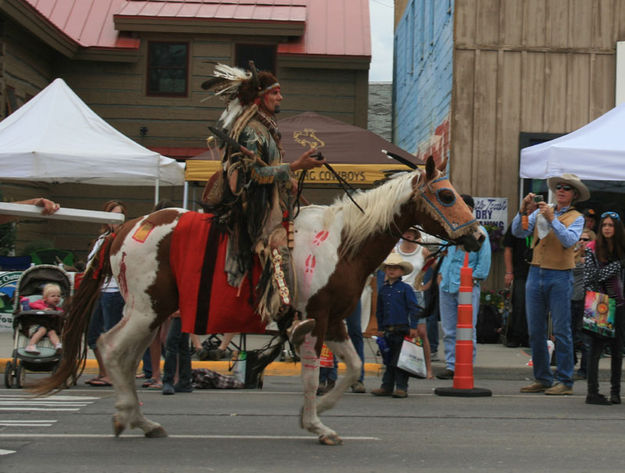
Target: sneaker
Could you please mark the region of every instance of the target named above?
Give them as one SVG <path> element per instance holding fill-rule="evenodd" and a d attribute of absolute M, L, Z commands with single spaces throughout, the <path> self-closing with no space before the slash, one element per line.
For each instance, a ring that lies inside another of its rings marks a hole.
<path fill-rule="evenodd" d="M 572 395 L 573 391 L 572 387 L 567 386 L 561 383 L 558 383 L 553 386 L 545 390 L 544 393 L 547 395 Z"/>
<path fill-rule="evenodd" d="M 352 385 L 351 388 L 352 393 L 366 393 L 366 389 L 364 385 L 361 381 L 358 381 Z"/>
<path fill-rule="evenodd" d="M 603 395 L 598 393 L 591 393 L 593 394 L 588 394 L 585 401 L 586 404 L 605 405 L 609 405 L 613 404 Z"/>
<path fill-rule="evenodd" d="M 164 395 L 173 395 L 175 394 L 175 390 L 173 385 L 169 383 L 165 383 L 163 384 L 162 393 Z"/>
<path fill-rule="evenodd" d="M 62 343 L 57 343 L 55 346 L 55 353 L 57 354 L 61 354 L 62 350 Z"/>
<path fill-rule="evenodd" d="M 431 355 L 431 361 L 440 361 L 440 358 L 437 352 L 432 352 Z"/>
<path fill-rule="evenodd" d="M 29 354 L 38 355 L 40 354 L 39 350 L 37 349 L 35 345 L 29 345 L 25 348 L 25 352 Z"/>
<path fill-rule="evenodd" d="M 549 388 L 543 384 L 539 382 L 535 382 L 531 384 L 523 387 L 520 390 L 521 393 L 536 393 L 545 392 Z"/>
<path fill-rule="evenodd" d="M 398 389 L 397 389 L 392 393 L 392 397 L 395 398 L 407 398 L 408 395 L 406 390 Z"/>
<path fill-rule="evenodd" d="M 437 378 L 440 379 L 444 380 L 453 379 L 454 377 L 454 371 L 447 369 L 445 371 L 436 375 Z"/>
<path fill-rule="evenodd" d="M 390 396 L 392 395 L 392 391 L 388 390 L 385 389 L 381 387 L 382 388 L 377 388 L 372 390 L 371 393 L 372 395 L 380 397 L 383 396 Z"/>
<path fill-rule="evenodd" d="M 621 400 L 620 395 L 616 393 L 612 393 L 610 397 L 610 402 L 613 404 L 621 404 Z"/>
<path fill-rule="evenodd" d="M 189 384 L 190 385 L 184 385 L 182 386 L 178 384 L 175 384 L 174 387 L 175 392 L 178 393 L 191 393 L 193 390 L 193 386 Z"/>

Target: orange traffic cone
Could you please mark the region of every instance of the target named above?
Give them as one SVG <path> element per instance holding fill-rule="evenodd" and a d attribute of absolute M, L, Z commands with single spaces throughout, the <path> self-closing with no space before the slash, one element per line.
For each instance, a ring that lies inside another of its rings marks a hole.
<path fill-rule="evenodd" d="M 460 272 L 460 286 L 459 290 L 457 316 L 455 369 L 453 383 L 453 387 L 435 388 L 435 394 L 443 396 L 482 397 L 493 395 L 489 389 L 474 388 L 473 367 L 473 323 L 472 290 L 473 286 L 472 279 L 472 269 L 468 266 L 469 254 L 465 253 L 464 265 Z"/>

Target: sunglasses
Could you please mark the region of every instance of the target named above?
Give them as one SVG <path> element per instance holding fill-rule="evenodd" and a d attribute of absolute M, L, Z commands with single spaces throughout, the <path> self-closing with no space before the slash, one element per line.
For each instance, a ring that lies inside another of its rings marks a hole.
<path fill-rule="evenodd" d="M 616 220 L 620 220 L 620 217 L 618 213 L 616 212 L 611 211 L 607 211 L 603 213 L 602 212 L 601 217 L 602 219 L 608 217 L 609 217 Z"/>
<path fill-rule="evenodd" d="M 580 241 L 584 241 L 586 242 L 590 241 L 590 238 L 580 238 Z"/>
<path fill-rule="evenodd" d="M 562 190 L 569 191 L 573 189 L 573 187 L 569 185 L 565 184 L 556 184 L 555 188 L 557 189 L 555 190 Z"/>

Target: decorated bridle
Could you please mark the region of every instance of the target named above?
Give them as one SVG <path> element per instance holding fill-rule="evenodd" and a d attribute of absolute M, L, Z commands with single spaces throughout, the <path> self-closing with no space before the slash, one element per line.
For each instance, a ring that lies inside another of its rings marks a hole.
<path fill-rule="evenodd" d="M 450 218 L 453 218 L 453 210 L 451 217 L 448 212 L 443 212 L 444 209 L 448 209 L 456 204 L 459 196 L 455 190 L 444 184 L 449 182 L 448 177 L 444 175 L 429 181 L 424 179 L 427 175 L 427 171 L 423 170 L 420 174 L 414 190 L 413 197 L 414 201 L 421 201 L 430 214 L 446 228 L 448 234 L 454 239 L 457 234 L 467 227 L 472 225 L 476 222 L 475 218 L 469 221 L 459 225 L 454 223 Z M 436 246 L 440 248 L 438 253 L 444 248 L 455 245 L 452 243 L 430 243 L 413 241 L 408 239 L 405 241 L 410 241 L 425 246 Z M 419 228 L 420 231 L 444 241 L 448 241 L 449 237 L 438 234 L 433 234 L 424 230 L 420 225 Z M 393 228 L 390 229 L 391 233 L 399 238 L 403 238 L 402 233 L 395 223 L 393 223 Z"/>

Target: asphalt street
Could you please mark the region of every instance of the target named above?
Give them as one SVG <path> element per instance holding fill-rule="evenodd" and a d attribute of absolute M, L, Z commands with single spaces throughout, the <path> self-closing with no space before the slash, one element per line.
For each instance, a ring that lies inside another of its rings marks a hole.
<path fill-rule="evenodd" d="M 143 390 L 136 381 L 145 414 L 165 427 L 170 435 L 164 439 L 145 439 L 139 430 L 130 430 L 117 439 L 112 435 L 111 418 L 114 401 L 112 388 L 89 388 L 82 383 L 55 396 L 34 399 L 21 389 L 0 389 L 0 472 L 62 472 L 87 471 L 91 473 L 140 472 L 371 472 L 463 472 L 467 471 L 494 472 L 622 472 L 625 468 L 624 438 L 625 406 L 593 406 L 584 404 L 585 388 L 581 385 L 573 396 L 551 397 L 541 394 L 523 395 L 518 392 L 526 380 L 476 379 L 476 386 L 492 390 L 492 397 L 473 398 L 436 396 L 433 389 L 452 385 L 451 381 L 412 379 L 407 399 L 377 398 L 369 394 L 346 394 L 336 408 L 324 414 L 321 419 L 343 437 L 344 445 L 336 447 L 321 446 L 314 435 L 300 429 L 299 416 L 302 400 L 300 382 L 298 376 L 266 376 L 263 390 L 197 390 L 192 393 L 163 396 L 160 391 Z M 365 382 L 369 390 L 379 385 L 378 375 L 368 375 Z"/>

